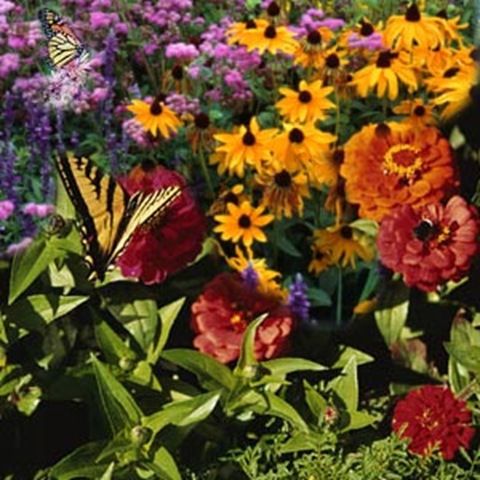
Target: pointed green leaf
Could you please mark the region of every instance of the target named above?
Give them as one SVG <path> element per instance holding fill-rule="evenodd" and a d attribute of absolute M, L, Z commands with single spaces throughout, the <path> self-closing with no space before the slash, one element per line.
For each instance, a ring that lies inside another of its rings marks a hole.
<path fill-rule="evenodd" d="M 188 349 L 171 349 L 162 352 L 161 357 L 195 374 L 202 385 L 211 390 L 215 390 L 222 387 L 231 390 L 236 382 L 235 378 L 229 368 L 211 357 L 203 353 Z"/>
<path fill-rule="evenodd" d="M 315 450 L 318 451 L 319 447 L 324 439 L 319 435 L 312 432 L 304 433 L 306 432 L 299 432 L 294 435 L 281 446 L 281 453 L 284 454 Z"/>
<path fill-rule="evenodd" d="M 153 461 L 154 471 L 157 475 L 159 479 L 164 480 L 182 480 L 181 476 L 175 461 L 170 453 L 164 447 L 160 447 L 155 453 Z"/>
<path fill-rule="evenodd" d="M 375 314 L 376 323 L 384 339 L 387 346 L 389 346 L 401 339 L 401 332 L 405 325 L 409 308 L 409 300 L 402 303 L 391 308 L 376 311 Z"/>
<path fill-rule="evenodd" d="M 112 461 L 100 479 L 101 480 L 111 480 L 113 479 L 113 475 L 115 463 L 113 462 Z"/>
<path fill-rule="evenodd" d="M 153 365 L 157 363 L 166 344 L 172 327 L 177 317 L 185 302 L 186 298 L 185 296 L 159 309 L 158 313 L 160 320 L 160 332 L 157 343 L 155 347 L 151 346 L 148 351 L 147 360 Z"/>
<path fill-rule="evenodd" d="M 15 256 L 12 263 L 12 267 L 10 279 L 8 304 L 11 305 L 38 277 L 43 272 L 44 272 L 50 263 L 57 258 L 65 254 L 63 251 L 53 246 L 52 242 L 47 242 L 43 239 L 39 237 L 33 241 L 31 245 L 23 252 Z"/>
<path fill-rule="evenodd" d="M 345 366 L 342 371 L 340 376 L 336 378 L 329 383 L 329 387 L 340 397 L 345 404 L 348 411 L 351 414 L 358 410 L 358 389 L 357 366 L 355 357 L 352 357 Z"/>
<path fill-rule="evenodd" d="M 346 429 L 342 430 L 344 432 L 352 430 L 356 430 L 364 428 L 373 424 L 377 419 L 376 417 L 366 412 L 358 411 L 350 412 L 350 421 Z"/>
<path fill-rule="evenodd" d="M 312 306 L 317 307 L 327 306 L 331 306 L 332 302 L 330 295 L 325 291 L 319 288 L 308 288 L 308 298 L 310 301 Z"/>
<path fill-rule="evenodd" d="M 323 421 L 325 412 L 328 405 L 326 401 L 321 394 L 317 391 L 306 381 L 304 381 L 305 400 L 310 410 L 317 420 L 317 425 L 320 425 Z"/>
<path fill-rule="evenodd" d="M 470 371 L 476 374 L 480 374 L 480 347 L 478 346 L 460 345 L 454 344 L 451 342 L 445 342 L 444 345 L 447 351 L 455 360 L 461 364 Z"/>
<path fill-rule="evenodd" d="M 131 395 L 100 361 L 92 355 L 91 359 L 103 408 L 108 420 L 113 433 L 117 433 L 123 429 L 132 427 L 139 424 L 142 416 L 142 412 Z"/>
<path fill-rule="evenodd" d="M 301 371 L 322 371 L 328 368 L 310 360 L 301 358 L 285 357 L 262 361 L 261 365 L 269 370 L 273 376 L 284 376 L 290 373 Z"/>
<path fill-rule="evenodd" d="M 249 324 L 244 333 L 240 354 L 235 371 L 239 373 L 242 377 L 245 373 L 248 377 L 252 367 L 258 363 L 256 360 L 254 351 L 255 349 L 255 337 L 258 326 L 266 319 L 268 315 L 266 312 L 258 317 Z"/>
<path fill-rule="evenodd" d="M 340 355 L 332 366 L 331 368 L 341 368 L 345 367 L 351 359 L 351 358 L 355 358 L 357 366 L 371 362 L 375 359 L 367 354 L 361 351 L 348 346 L 340 346 Z"/>

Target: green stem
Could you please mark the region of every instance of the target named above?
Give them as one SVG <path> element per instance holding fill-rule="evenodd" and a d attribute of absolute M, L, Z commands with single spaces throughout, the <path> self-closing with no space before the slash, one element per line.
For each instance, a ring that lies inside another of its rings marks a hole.
<path fill-rule="evenodd" d="M 199 152 L 199 157 L 200 165 L 202 172 L 202 173 L 207 184 L 208 194 L 211 200 L 212 199 L 213 199 L 215 195 L 213 186 L 208 167 L 205 156 L 204 149 L 200 145 Z"/>
<path fill-rule="evenodd" d="M 336 325 L 339 326 L 342 324 L 342 311 L 343 289 L 342 270 L 341 266 L 338 266 L 338 271 L 337 294 L 336 317 Z"/>

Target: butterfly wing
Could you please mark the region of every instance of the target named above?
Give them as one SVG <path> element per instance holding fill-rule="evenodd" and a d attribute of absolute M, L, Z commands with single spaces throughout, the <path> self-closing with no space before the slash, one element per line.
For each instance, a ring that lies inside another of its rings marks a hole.
<path fill-rule="evenodd" d="M 105 272 L 127 248 L 135 232 L 139 228 L 145 227 L 158 220 L 166 211 L 168 207 L 180 194 L 181 190 L 179 186 L 172 186 L 149 193 L 139 192 L 130 197 L 114 179 L 104 174 L 87 158 L 80 158 L 59 153 L 57 157 L 57 165 L 61 179 L 71 200 L 79 215 L 82 225 L 81 232 L 83 241 L 87 250 L 87 259 L 96 277 L 103 279 Z"/>
<path fill-rule="evenodd" d="M 82 225 L 81 230 L 82 238 L 87 250 L 87 261 L 100 279 L 108 267 L 108 261 L 115 247 L 115 242 L 123 219 L 129 203 L 127 194 L 114 179 L 104 174 L 87 158 L 70 156 L 60 153 L 57 157 L 57 167 L 66 190 L 79 216 Z"/>

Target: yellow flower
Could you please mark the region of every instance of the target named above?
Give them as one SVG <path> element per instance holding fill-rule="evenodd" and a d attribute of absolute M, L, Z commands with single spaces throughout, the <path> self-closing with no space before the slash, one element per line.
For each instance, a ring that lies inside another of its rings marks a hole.
<path fill-rule="evenodd" d="M 135 115 L 135 119 L 148 131 L 155 137 L 157 136 L 158 132 L 165 138 L 169 138 L 171 134 L 176 132 L 181 125 L 181 121 L 177 117 L 173 111 L 168 107 L 157 97 L 150 103 L 140 100 L 133 100 L 131 104 L 127 106 L 127 109 Z"/>
<path fill-rule="evenodd" d="M 237 205 L 248 198 L 244 190 L 244 186 L 241 184 L 237 184 L 230 188 L 224 188 L 221 189 L 217 199 L 213 202 L 208 211 L 206 215 L 212 216 L 226 212 L 227 205 L 230 203 Z"/>
<path fill-rule="evenodd" d="M 404 62 L 400 55 L 389 50 L 381 51 L 376 60 L 375 64 L 369 65 L 361 69 L 354 74 L 352 84 L 356 86 L 359 96 L 366 97 L 371 89 L 377 87 L 377 97 L 383 97 L 386 93 L 390 100 L 396 99 L 399 92 L 399 80 L 408 86 L 410 91 L 417 90 L 417 82 L 415 73 L 412 67 Z"/>
<path fill-rule="evenodd" d="M 393 108 L 393 112 L 397 114 L 408 115 L 404 122 L 416 128 L 420 128 L 429 125 L 433 125 L 436 123 L 434 118 L 432 105 L 426 103 L 420 98 L 415 98 L 411 100 L 403 100 L 400 104 Z"/>
<path fill-rule="evenodd" d="M 360 302 L 354 307 L 353 312 L 356 315 L 364 315 L 372 312 L 376 309 L 378 302 L 379 301 L 375 298 L 371 299 L 367 299 Z"/>
<path fill-rule="evenodd" d="M 257 50 L 261 55 L 266 51 L 272 54 L 280 53 L 293 54 L 298 47 L 298 43 L 294 37 L 294 33 L 284 26 L 275 26 L 272 24 L 267 25 L 269 26 L 253 29 L 251 34 L 246 37 L 245 36 L 238 42 L 245 45 L 248 51 Z"/>
<path fill-rule="evenodd" d="M 332 31 L 326 27 L 321 27 L 317 29 L 310 31 L 299 43 L 297 48 L 294 53 L 294 63 L 300 65 L 305 68 L 311 68 L 322 69 L 325 63 L 325 50 L 330 42 L 334 37 L 334 35 Z"/>
<path fill-rule="evenodd" d="M 374 257 L 373 249 L 366 245 L 361 241 L 362 233 L 358 230 L 347 224 L 340 224 L 324 229 L 319 229 L 314 232 L 314 246 L 321 251 L 328 252 L 330 258 L 331 264 L 336 264 L 345 267 L 350 266 L 355 269 L 357 257 L 365 261 L 371 261 Z"/>
<path fill-rule="evenodd" d="M 322 159 L 330 144 L 336 140 L 336 136 L 329 133 L 318 130 L 312 122 L 304 125 L 296 124 L 284 124 L 285 131 L 277 136 L 273 145 L 274 157 L 274 161 L 290 172 L 296 171 L 304 168 L 308 169 L 313 161 L 318 161 Z"/>
<path fill-rule="evenodd" d="M 306 122 L 322 120 L 326 117 L 325 111 L 331 109 L 336 108 L 336 105 L 326 98 L 329 95 L 334 91 L 333 87 L 322 87 L 322 81 L 320 80 L 308 84 L 305 80 L 301 80 L 298 91 L 287 88 L 280 88 L 279 91 L 284 97 L 275 104 L 281 115 L 291 122 Z"/>
<path fill-rule="evenodd" d="M 310 262 L 308 267 L 308 271 L 316 275 L 318 275 L 322 272 L 328 269 L 333 264 L 329 250 L 324 249 L 322 245 L 314 241 L 311 246 L 312 254 L 312 258 Z"/>
<path fill-rule="evenodd" d="M 254 270 L 258 278 L 258 283 L 257 290 L 265 295 L 280 299 L 286 299 L 288 292 L 282 288 L 279 282 L 281 275 L 278 271 L 273 270 L 269 268 L 265 259 L 263 258 L 259 259 L 254 257 L 253 253 L 250 247 L 245 247 L 246 255 L 237 245 L 235 248 L 236 257 L 226 258 L 226 260 L 229 266 L 241 274 L 245 272 L 249 268 Z"/>
<path fill-rule="evenodd" d="M 270 145 L 273 138 L 278 131 L 275 129 L 269 129 L 261 130 L 255 117 L 252 117 L 249 127 L 241 126 L 237 132 L 233 133 L 215 134 L 214 139 L 224 144 L 216 148 L 216 153 L 223 153 L 227 156 L 218 159 L 210 160 L 210 163 L 219 163 L 219 174 L 226 170 L 231 175 L 235 174 L 240 177 L 244 176 L 246 164 L 253 167 L 260 171 L 262 168 L 262 162 L 270 160 L 271 156 Z"/>
<path fill-rule="evenodd" d="M 228 214 L 222 215 L 217 215 L 213 218 L 219 223 L 214 229 L 214 231 L 221 234 L 221 238 L 226 241 L 230 240 L 236 243 L 240 241 L 247 246 L 251 246 L 253 241 L 266 242 L 267 238 L 262 228 L 273 221 L 274 216 L 270 214 L 263 214 L 265 207 L 261 206 L 254 208 L 247 199 L 239 207 L 230 202 L 227 206 Z"/>
<path fill-rule="evenodd" d="M 310 181 L 311 185 L 317 188 L 321 188 L 324 185 L 331 187 L 337 184 L 340 166 L 344 158 L 344 150 L 336 148 L 331 148 L 321 157 L 316 158 L 314 162 L 311 163 L 307 173 Z"/>
<path fill-rule="evenodd" d="M 442 25 L 438 18 L 422 16 L 417 4 L 414 2 L 408 7 L 404 16 L 391 16 L 387 22 L 384 33 L 387 44 L 393 48 L 411 50 L 414 45 L 425 46 L 431 48 L 437 47 L 445 42 L 445 36 L 441 29 Z"/>
<path fill-rule="evenodd" d="M 261 174 L 256 175 L 255 182 L 263 188 L 262 204 L 269 208 L 276 218 L 280 218 L 284 216 L 289 218 L 294 214 L 302 215 L 304 206 L 303 197 L 309 197 L 309 192 L 307 182 L 307 176 L 301 172 L 291 173 L 278 165 L 271 165 Z"/>
<path fill-rule="evenodd" d="M 234 23 L 228 28 L 227 33 L 228 39 L 228 43 L 232 44 L 235 43 L 245 44 L 250 42 L 250 37 L 257 35 L 259 29 L 265 29 L 269 24 L 269 22 L 263 19 L 251 19 L 246 22 L 238 22 Z"/>

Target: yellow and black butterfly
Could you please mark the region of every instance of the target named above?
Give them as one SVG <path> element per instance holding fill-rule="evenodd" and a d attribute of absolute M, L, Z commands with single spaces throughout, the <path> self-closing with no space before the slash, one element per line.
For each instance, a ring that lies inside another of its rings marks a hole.
<path fill-rule="evenodd" d="M 75 34 L 65 19 L 50 9 L 44 8 L 38 11 L 38 16 L 44 33 L 48 40 L 48 44 L 49 62 L 53 68 L 57 69 L 71 65 L 73 62 L 82 63 L 88 60 L 89 54 L 86 48 Z"/>
<path fill-rule="evenodd" d="M 86 247 L 87 255 L 86 260 L 90 264 L 92 272 L 90 279 L 98 278 L 102 280 L 107 269 L 112 268 L 115 262 L 128 246 L 137 228 L 147 227 L 157 222 L 160 217 L 164 215 L 170 205 L 181 193 L 181 188 L 177 186 L 170 186 L 150 193 L 138 192 L 131 196 L 111 177 L 102 173 L 88 158 L 58 153 L 56 160 L 58 171 L 67 192 L 80 218 L 82 240 Z"/>

